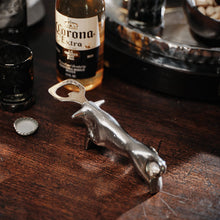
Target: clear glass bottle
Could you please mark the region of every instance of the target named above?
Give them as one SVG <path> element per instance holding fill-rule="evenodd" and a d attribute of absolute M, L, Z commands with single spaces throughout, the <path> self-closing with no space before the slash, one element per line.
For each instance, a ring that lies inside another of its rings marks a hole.
<path fill-rule="evenodd" d="M 56 69 L 58 82 L 68 78 L 73 78 L 83 84 L 87 91 L 96 87 L 102 83 L 104 68 L 104 37 L 105 15 L 104 13 L 105 9 L 105 5 L 104 0 L 56 0 L 56 56 L 56 61 L 57 65 Z M 66 87 L 71 90 L 74 88 Z"/>

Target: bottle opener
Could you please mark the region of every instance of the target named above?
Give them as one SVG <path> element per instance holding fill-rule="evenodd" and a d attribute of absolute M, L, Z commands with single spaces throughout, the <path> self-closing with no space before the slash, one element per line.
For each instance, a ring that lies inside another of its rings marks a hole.
<path fill-rule="evenodd" d="M 166 164 L 164 160 L 160 158 L 156 150 L 152 147 L 148 147 L 131 137 L 119 124 L 112 116 L 99 107 L 104 103 L 104 100 L 96 101 L 97 102 L 88 101 L 85 96 L 85 88 L 78 82 L 72 79 L 67 79 L 49 88 L 48 92 L 56 99 L 63 102 L 75 102 L 81 105 L 81 109 L 72 115 L 72 118 L 82 118 L 87 126 L 88 131 L 88 135 L 86 141 L 86 150 L 90 141 L 99 146 L 103 146 L 117 151 L 131 158 L 140 175 L 148 182 L 150 191 L 151 194 L 155 194 L 162 189 L 162 175 L 166 170 Z M 57 94 L 57 90 L 62 87 L 68 85 L 73 85 L 77 87 L 79 91 L 75 91 L 68 93 L 68 97 L 63 97 Z"/>

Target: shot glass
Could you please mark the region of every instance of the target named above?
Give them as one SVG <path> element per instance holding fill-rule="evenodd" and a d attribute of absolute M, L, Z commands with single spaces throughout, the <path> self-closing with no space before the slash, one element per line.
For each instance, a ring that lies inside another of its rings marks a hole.
<path fill-rule="evenodd" d="M 128 5 L 128 21 L 132 26 L 141 27 L 139 28 L 151 27 L 149 28 L 161 26 L 163 25 L 163 20 L 165 9 L 166 0 L 129 0 Z"/>
<path fill-rule="evenodd" d="M 32 93 L 33 85 L 33 54 L 30 48 L 23 45 L 15 44 L 3 44 L 0 48 L 0 105 L 2 109 L 8 111 L 13 112 L 20 111 L 26 109 L 31 106 L 34 102 L 34 98 Z"/>

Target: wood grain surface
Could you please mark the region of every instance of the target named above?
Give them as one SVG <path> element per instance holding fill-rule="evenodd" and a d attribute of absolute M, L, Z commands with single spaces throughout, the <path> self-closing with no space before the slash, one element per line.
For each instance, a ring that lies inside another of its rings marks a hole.
<path fill-rule="evenodd" d="M 115 118 L 130 135 L 146 144 L 154 147 L 158 150 L 160 155 L 167 163 L 167 171 L 163 178 L 164 186 L 162 191 L 154 196 L 150 195 L 148 186 L 135 171 L 133 165 L 128 159 L 102 147 L 94 146 L 86 151 L 84 147 L 84 142 L 86 135 L 86 128 L 81 120 L 71 120 L 71 115 L 79 109 L 79 105 L 72 103 L 61 103 L 50 96 L 47 91 L 49 87 L 56 83 L 55 58 L 54 1 L 43 0 L 47 13 L 43 21 L 28 29 L 29 45 L 34 53 L 34 93 L 37 101 L 30 109 L 17 113 L 11 113 L 0 110 L 0 219 L 18 220 L 29 219 L 33 220 L 46 219 L 118 219 L 122 220 L 139 219 L 203 219 L 220 219 L 220 110 L 219 103 L 208 103 L 171 97 L 138 87 L 117 76 L 117 72 L 106 68 L 103 84 L 96 89 L 87 93 L 87 99 L 94 101 L 105 99 L 106 103 L 101 107 Z M 13 127 L 13 121 L 22 116 L 29 116 L 35 118 L 39 123 L 39 129 L 35 134 L 25 137 L 17 135 Z"/>

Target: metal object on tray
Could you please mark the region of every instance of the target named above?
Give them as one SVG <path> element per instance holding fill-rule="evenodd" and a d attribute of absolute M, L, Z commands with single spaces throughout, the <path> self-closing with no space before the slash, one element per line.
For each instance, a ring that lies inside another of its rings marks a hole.
<path fill-rule="evenodd" d="M 48 91 L 52 96 L 60 101 L 76 102 L 83 107 L 78 111 L 72 115 L 72 118 L 82 118 L 87 126 L 88 130 L 88 135 L 86 144 L 88 148 L 89 141 L 91 141 L 97 145 L 117 150 L 117 151 L 128 156 L 132 159 L 135 166 L 143 178 L 149 183 L 150 189 L 150 193 L 154 194 L 161 190 L 162 186 L 162 175 L 166 170 L 166 165 L 165 161 L 161 159 L 155 149 L 148 147 L 131 137 L 128 133 L 124 131 L 116 120 L 110 115 L 99 107 L 104 103 L 104 100 L 96 101 L 97 102 L 88 101 L 85 97 L 85 90 L 83 86 L 78 82 L 72 79 L 68 79 L 57 84 L 51 87 Z M 57 94 L 57 90 L 66 85 L 73 85 L 79 88 L 79 92 L 70 92 L 67 97 L 63 97 Z"/>
<path fill-rule="evenodd" d="M 171 0 L 167 2 L 164 18 L 164 28 L 157 33 L 153 32 L 149 29 L 142 29 L 129 25 L 128 18 L 128 12 L 123 0 L 106 1 L 106 44 L 119 53 L 130 57 L 137 61 L 139 65 L 133 68 L 129 61 L 125 65 L 121 64 L 122 69 L 126 71 L 125 78 L 129 71 L 137 70 L 135 76 L 141 78 L 137 83 L 150 88 L 174 95 L 190 98 L 213 99 L 220 99 L 220 94 L 219 90 L 220 84 L 220 45 L 212 45 L 212 42 L 201 42 L 192 34 L 182 7 L 182 1 L 179 1 L 175 4 L 170 5 Z M 110 67 L 114 68 L 115 61 L 111 62 L 111 55 L 108 59 L 110 60 Z"/>

